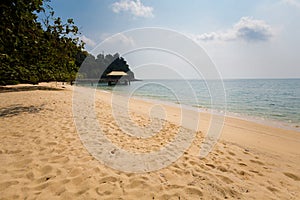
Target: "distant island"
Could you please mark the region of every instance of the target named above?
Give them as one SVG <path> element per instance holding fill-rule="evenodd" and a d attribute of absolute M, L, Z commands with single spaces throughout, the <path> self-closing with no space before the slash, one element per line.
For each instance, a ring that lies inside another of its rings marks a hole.
<path fill-rule="evenodd" d="M 105 82 L 109 85 L 115 85 L 120 81 L 121 84 L 130 84 L 131 81 L 138 81 L 135 78 L 134 73 L 130 70 L 129 66 L 124 58 L 120 57 L 118 53 L 113 55 L 109 54 L 106 55 L 102 54 L 98 54 L 96 57 L 90 54 L 88 54 L 82 63 L 80 68 L 78 74 L 76 81 L 78 83 L 92 83 L 90 84 Z"/>

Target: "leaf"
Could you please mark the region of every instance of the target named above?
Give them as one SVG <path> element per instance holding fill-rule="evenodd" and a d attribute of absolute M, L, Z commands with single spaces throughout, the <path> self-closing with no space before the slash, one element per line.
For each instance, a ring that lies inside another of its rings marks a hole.
<path fill-rule="evenodd" d="M 70 18 L 66 21 L 70 24 L 74 24 L 74 22 L 72 18 Z"/>

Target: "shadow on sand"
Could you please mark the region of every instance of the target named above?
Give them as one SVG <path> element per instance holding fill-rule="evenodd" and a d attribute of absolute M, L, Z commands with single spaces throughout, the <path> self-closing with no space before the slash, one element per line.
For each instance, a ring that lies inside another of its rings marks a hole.
<path fill-rule="evenodd" d="M 8 87 L 0 87 L 0 93 L 13 92 L 29 91 L 40 90 L 57 91 L 62 90 L 62 89 L 50 87 L 44 86 L 38 86 L 32 85 L 34 86 L 24 86 Z"/>
<path fill-rule="evenodd" d="M 36 113 L 40 112 L 43 108 L 43 105 L 37 107 L 35 106 L 23 106 L 19 104 L 15 104 L 17 105 L 12 105 L 8 107 L 0 109 L 0 116 L 1 118 L 6 117 L 11 117 L 16 116 L 20 114 L 27 113 Z"/>

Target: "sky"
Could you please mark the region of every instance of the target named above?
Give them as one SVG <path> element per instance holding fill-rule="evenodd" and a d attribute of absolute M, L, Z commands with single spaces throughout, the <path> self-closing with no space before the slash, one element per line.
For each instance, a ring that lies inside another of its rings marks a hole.
<path fill-rule="evenodd" d="M 85 49 L 92 53 L 98 52 L 111 53 L 108 49 L 102 48 L 101 44 L 114 46 L 114 50 L 124 48 L 117 45 L 128 45 L 139 44 L 135 48 L 139 47 L 143 44 L 170 47 L 176 52 L 180 50 L 180 54 L 192 57 L 201 56 L 205 54 L 210 58 L 220 77 L 225 79 L 248 78 L 300 78 L 300 0 L 253 0 L 249 1 L 237 0 L 221 0 L 217 1 L 189 0 L 183 1 L 173 0 L 52 0 L 51 4 L 56 14 L 64 19 L 73 18 L 81 33 L 81 38 L 86 44 Z M 161 53 L 161 51 L 150 49 L 133 53 L 120 52 L 126 60 L 138 78 L 159 78 L 167 76 L 171 70 L 185 78 L 197 78 L 191 66 L 186 62 L 170 53 Z M 148 31 L 134 34 L 145 27 L 154 27 L 168 31 L 157 31 L 164 34 L 153 33 L 153 29 L 148 30 L 153 34 L 144 34 Z M 193 44 L 186 41 L 181 35 L 185 36 L 199 46 L 199 50 L 194 48 Z M 175 40 L 167 39 L 173 34 L 178 33 Z M 150 40 L 137 43 L 141 38 L 136 38 L 142 36 L 142 40 Z M 116 38 L 113 45 L 110 38 Z M 169 44 L 176 41 L 176 45 Z M 127 42 L 123 43 L 125 38 Z"/>

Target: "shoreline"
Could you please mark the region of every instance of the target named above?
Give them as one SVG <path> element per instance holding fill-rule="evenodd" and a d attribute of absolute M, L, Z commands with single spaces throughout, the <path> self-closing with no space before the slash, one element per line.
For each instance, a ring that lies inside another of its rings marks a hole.
<path fill-rule="evenodd" d="M 248 136 L 246 134 L 245 138 L 249 137 L 253 137 L 253 133 L 260 137 L 265 137 L 262 135 L 270 135 L 275 138 L 281 138 L 290 135 L 289 139 L 294 140 L 300 143 L 300 136 L 299 132 L 295 130 L 285 129 L 278 127 L 271 126 L 267 124 L 254 122 L 249 120 L 224 115 L 224 124 L 221 132 L 220 139 L 224 139 L 229 142 L 229 141 L 233 141 L 236 143 L 242 142 L 242 146 L 247 145 L 248 149 L 252 146 L 256 148 L 260 147 L 258 144 L 260 143 L 258 139 L 248 141 L 242 137 L 245 136 L 240 134 L 240 129 L 245 129 L 245 132 L 247 132 Z M 129 101 L 133 100 L 132 105 L 140 105 L 136 108 L 129 105 L 129 110 L 131 109 L 135 112 L 144 115 L 149 115 L 149 109 L 154 105 L 158 103 L 163 103 L 159 105 L 161 105 L 165 108 L 167 113 L 170 113 L 166 120 L 173 123 L 178 124 L 180 121 L 179 117 L 180 115 L 180 109 L 172 104 L 166 103 L 159 101 L 146 100 L 142 98 L 131 97 Z M 210 123 L 211 117 L 216 113 L 203 112 L 199 112 L 193 109 L 187 109 L 187 112 L 192 112 L 191 116 L 192 115 L 199 114 L 200 118 L 197 131 L 206 132 L 208 131 L 208 127 Z M 105 100 L 106 103 L 110 103 L 110 96 L 114 93 L 107 91 L 103 90 L 97 90 L 98 94 L 102 101 Z M 280 141 L 276 141 L 276 139 L 273 139 L 274 144 L 271 145 L 273 150 L 276 145 L 280 145 Z M 297 147 L 295 144 L 293 144 L 294 148 L 293 152 L 298 154 Z M 113 94 L 117 96 L 123 96 L 118 94 Z M 236 133 L 232 133 L 233 128 Z M 291 149 L 289 145 L 286 149 Z M 267 132 L 272 132 L 272 134 L 265 133 Z M 269 150 L 264 147 L 263 146 L 264 150 Z M 243 125 L 247 127 L 246 130 Z M 255 130 L 258 128 L 260 130 Z"/>
<path fill-rule="evenodd" d="M 207 114 L 219 115 L 221 116 L 233 118 L 252 122 L 262 125 L 270 126 L 270 127 L 283 129 L 286 130 L 296 131 L 300 133 L 300 125 L 299 125 L 295 123 L 289 123 L 284 121 L 276 120 L 277 119 L 264 118 L 260 116 L 255 116 L 243 113 L 239 113 L 233 112 L 226 110 L 224 115 L 224 111 L 214 110 L 207 108 L 190 105 L 183 104 L 183 105 L 173 102 L 167 100 L 153 99 L 141 96 L 132 96 L 131 98 L 139 100 L 146 101 L 150 103 L 154 103 L 163 104 L 171 106 L 178 108 L 181 106 L 185 109 L 192 110 L 198 112 L 203 112 Z M 102 89 L 98 87 L 97 86 L 97 91 L 100 91 L 106 93 L 113 93 L 113 91 L 109 90 Z M 119 95 L 124 95 L 122 94 L 116 94 Z"/>
<path fill-rule="evenodd" d="M 300 142 L 299 132 L 266 126 L 244 120 L 226 117 L 221 137 L 209 155 L 204 158 L 199 158 L 199 151 L 207 133 L 210 123 L 211 115 L 207 113 L 199 113 L 200 119 L 196 135 L 190 147 L 173 163 L 159 170 L 143 173 L 130 173 L 116 170 L 92 156 L 83 144 L 76 129 L 72 110 L 73 94 L 73 86 L 54 85 L 58 90 L 27 90 L 0 92 L 0 163 L 0 193 L 2 198 L 7 199 L 100 199 L 196 199 L 297 199 L 300 195 L 300 154 L 299 150 Z M 98 91 L 95 96 L 95 109 L 97 118 L 103 132 L 108 139 L 120 148 L 132 152 L 141 153 L 158 150 L 171 141 L 180 129 L 180 110 L 169 105 L 161 105 L 167 113 L 166 120 L 157 120 L 162 123 L 162 128 L 155 135 L 144 139 L 128 135 L 118 124 L 112 113 L 111 98 L 111 93 Z M 129 110 L 117 110 L 124 114 L 128 113 L 131 121 L 146 130 L 152 124 L 154 128 L 159 128 L 158 124 L 153 124 L 149 116 L 153 103 L 137 99 L 131 98 L 129 104 Z M 123 128 L 131 128 L 130 124 L 124 123 Z M 82 121 L 86 117 L 82 112 Z M 114 150 L 111 154 L 118 154 Z"/>

